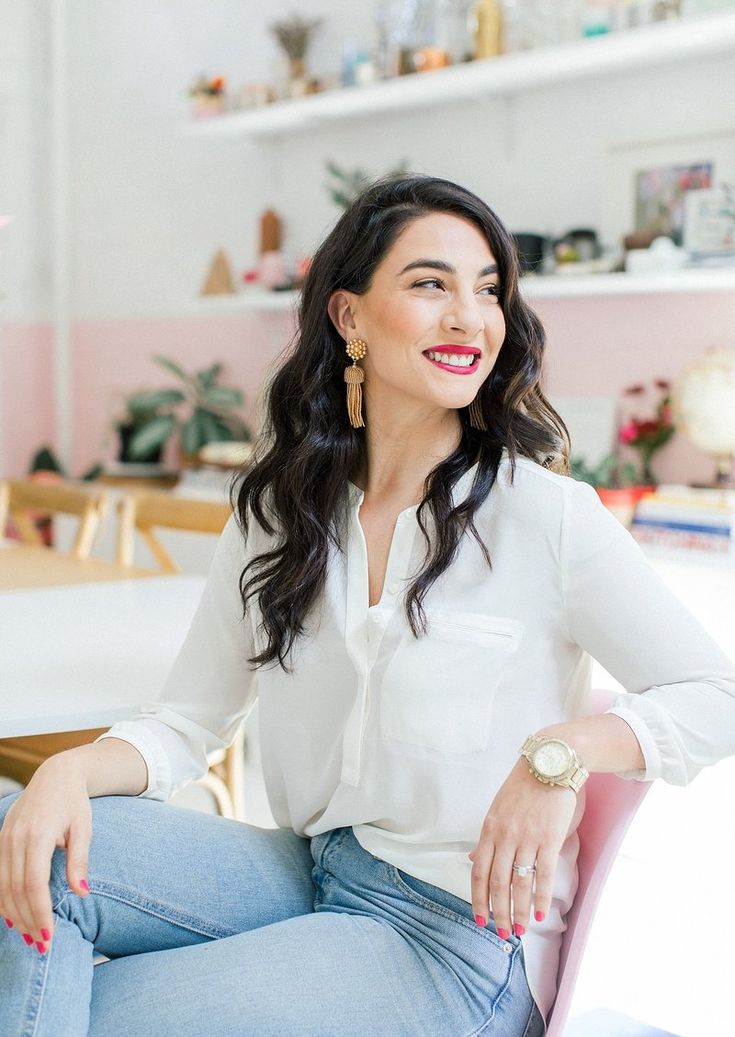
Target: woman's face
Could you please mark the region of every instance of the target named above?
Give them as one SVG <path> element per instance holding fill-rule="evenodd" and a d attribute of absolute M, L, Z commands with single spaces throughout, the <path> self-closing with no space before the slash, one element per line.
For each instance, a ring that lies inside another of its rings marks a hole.
<path fill-rule="evenodd" d="M 370 289 L 363 296 L 341 290 L 332 296 L 329 313 L 346 341 L 358 336 L 367 342 L 367 356 L 359 362 L 365 371 L 365 388 L 368 398 L 399 395 L 449 410 L 469 405 L 492 369 L 505 337 L 505 320 L 499 300 L 500 283 L 492 251 L 483 233 L 469 220 L 449 213 L 433 213 L 414 219 L 401 233 L 376 269 Z M 444 367 L 428 358 L 428 351 L 451 354 L 453 346 L 472 347 L 476 354 L 471 366 Z"/>

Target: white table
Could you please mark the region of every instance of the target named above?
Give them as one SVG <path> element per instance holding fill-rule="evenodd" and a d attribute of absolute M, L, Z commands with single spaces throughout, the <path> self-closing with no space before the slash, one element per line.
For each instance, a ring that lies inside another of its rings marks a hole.
<path fill-rule="evenodd" d="M 187 631 L 203 589 L 204 576 L 175 576 L 4 592 L 0 596 L 0 739 L 107 727 L 134 714 L 141 703 L 157 696 Z"/>

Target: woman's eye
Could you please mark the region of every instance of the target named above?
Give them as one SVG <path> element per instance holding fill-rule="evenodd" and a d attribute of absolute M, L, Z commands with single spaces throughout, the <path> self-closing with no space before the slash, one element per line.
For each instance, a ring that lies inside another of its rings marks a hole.
<path fill-rule="evenodd" d="M 433 278 L 431 279 L 427 279 L 416 283 L 411 287 L 421 287 L 429 285 L 435 285 L 442 286 L 441 280 Z M 482 290 L 486 288 L 491 289 L 491 294 L 499 295 L 499 286 L 495 285 L 485 285 Z"/>

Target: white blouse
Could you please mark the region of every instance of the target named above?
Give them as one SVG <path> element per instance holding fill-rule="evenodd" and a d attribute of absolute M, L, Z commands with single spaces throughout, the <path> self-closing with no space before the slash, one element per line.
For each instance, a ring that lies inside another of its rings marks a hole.
<path fill-rule="evenodd" d="M 494 563 L 490 572 L 475 539 L 466 533 L 454 561 L 423 599 L 430 633 L 415 640 L 404 616 L 402 591 L 423 564 L 425 545 L 413 505 L 397 516 L 380 603 L 369 608 L 367 550 L 358 512 L 365 493 L 346 482 L 342 554 L 332 546 L 325 593 L 293 651 L 294 674 L 286 675 L 278 664 L 251 671 L 245 659 L 265 647 L 255 598 L 250 598 L 249 621 L 243 623 L 238 578 L 248 559 L 273 545 L 254 519 L 247 545 L 232 518 L 224 530 L 191 628 L 160 696 L 128 721 L 117 722 L 105 735 L 129 740 L 147 761 L 148 783 L 141 796 L 163 801 L 207 770 L 207 754 L 229 745 L 258 697 L 262 766 L 270 807 L 276 823 L 306 837 L 348 825 L 366 851 L 471 903 L 471 851 L 477 843 L 485 814 L 518 758 L 518 750 L 528 734 L 587 712 L 592 655 L 626 688 L 607 710 L 627 720 L 641 745 L 646 767 L 620 776 L 686 785 L 701 769 L 735 753 L 735 665 L 660 579 L 634 538 L 604 506 L 593 488 L 520 457 L 513 482 L 506 448 L 493 489 L 473 519 Z M 531 992 L 545 1018 L 554 999 L 560 939 L 577 886 L 578 823 L 584 808 L 584 787 L 557 866 L 551 908 L 543 924 L 532 921 L 522 941 Z M 467 498 L 476 464 L 453 487 L 454 504 Z"/>

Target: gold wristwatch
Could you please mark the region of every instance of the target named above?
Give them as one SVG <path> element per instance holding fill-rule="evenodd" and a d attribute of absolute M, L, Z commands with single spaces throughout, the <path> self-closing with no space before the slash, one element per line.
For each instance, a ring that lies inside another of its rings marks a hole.
<path fill-rule="evenodd" d="M 533 735 L 528 736 L 518 751 L 525 758 L 531 773 L 540 781 L 546 784 L 567 787 L 578 793 L 589 774 L 573 748 L 555 736 Z"/>

